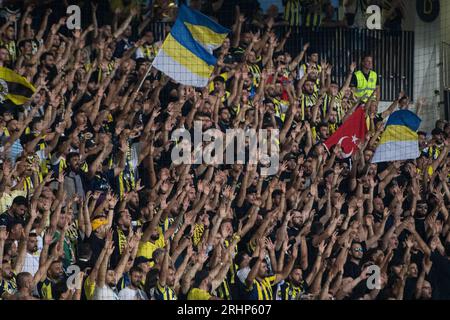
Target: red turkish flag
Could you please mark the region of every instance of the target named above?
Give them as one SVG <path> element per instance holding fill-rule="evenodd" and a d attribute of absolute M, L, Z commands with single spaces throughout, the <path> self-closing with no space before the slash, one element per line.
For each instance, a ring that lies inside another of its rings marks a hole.
<path fill-rule="evenodd" d="M 324 142 L 325 147 L 329 150 L 336 144 L 340 144 L 342 148 L 342 155 L 344 159 L 349 157 L 358 150 L 358 144 L 364 141 L 367 132 L 367 128 L 364 107 L 358 107 L 354 112 L 338 129 L 335 133 Z"/>

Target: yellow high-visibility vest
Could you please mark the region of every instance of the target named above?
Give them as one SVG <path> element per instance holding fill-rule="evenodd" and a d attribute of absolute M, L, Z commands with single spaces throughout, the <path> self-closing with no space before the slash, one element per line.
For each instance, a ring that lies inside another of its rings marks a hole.
<path fill-rule="evenodd" d="M 374 71 L 370 71 L 369 74 L 369 79 L 366 79 L 366 78 L 362 71 L 356 71 L 355 75 L 357 79 L 357 85 L 356 96 L 358 99 L 365 95 L 367 96 L 361 100 L 363 101 L 361 102 L 367 102 L 369 97 L 370 97 L 375 90 L 376 89 L 377 79 L 377 73 Z"/>

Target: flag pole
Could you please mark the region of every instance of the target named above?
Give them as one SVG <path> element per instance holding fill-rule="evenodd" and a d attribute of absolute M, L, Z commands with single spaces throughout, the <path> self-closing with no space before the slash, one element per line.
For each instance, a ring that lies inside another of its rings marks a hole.
<path fill-rule="evenodd" d="M 146 71 L 146 72 L 137 89 L 137 91 L 138 93 L 148 75 L 149 74 L 153 64 L 153 62 L 151 62 L 147 70 Z"/>

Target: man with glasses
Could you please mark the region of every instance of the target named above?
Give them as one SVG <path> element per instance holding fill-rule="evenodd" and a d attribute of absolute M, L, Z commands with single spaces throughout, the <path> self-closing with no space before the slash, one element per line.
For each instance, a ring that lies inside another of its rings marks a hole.
<path fill-rule="evenodd" d="M 363 257 L 364 253 L 363 247 L 361 243 L 357 242 L 353 242 L 351 246 L 348 254 L 349 258 L 344 266 L 344 272 L 343 277 L 350 277 L 354 279 L 356 279 L 361 273 L 361 261 Z"/>

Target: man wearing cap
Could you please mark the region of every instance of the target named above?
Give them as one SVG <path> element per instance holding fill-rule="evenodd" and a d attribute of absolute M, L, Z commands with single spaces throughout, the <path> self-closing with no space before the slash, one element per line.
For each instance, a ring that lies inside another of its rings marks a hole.
<path fill-rule="evenodd" d="M 88 240 L 90 244 L 92 251 L 90 265 L 94 265 L 104 247 L 105 239 L 108 228 L 107 229 L 108 222 L 106 218 L 103 217 L 94 219 L 91 223 L 92 228 L 92 232 L 90 235 Z"/>

